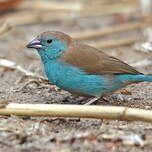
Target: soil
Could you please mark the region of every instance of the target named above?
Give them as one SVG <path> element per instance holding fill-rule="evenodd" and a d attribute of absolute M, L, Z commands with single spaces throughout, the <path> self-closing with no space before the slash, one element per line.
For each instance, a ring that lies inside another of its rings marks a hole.
<path fill-rule="evenodd" d="M 82 119 L 37 117 L 22 117 L 11 115 L 13 116 L 0 116 L 0 152 L 65 152 L 78 151 L 82 152 L 86 151 L 99 152 L 147 152 L 152 152 L 152 144 L 142 144 L 146 141 L 152 141 L 152 127 L 150 123 L 139 122 L 111 121 L 95 119 Z M 67 33 L 84 32 L 88 30 L 95 30 L 114 25 L 114 19 L 109 17 L 95 17 L 90 20 L 89 18 L 73 20 L 51 22 L 47 24 L 42 24 L 28 25 L 15 27 L 9 32 L 0 36 L 0 57 L 13 61 L 25 68 L 40 75 L 44 75 L 42 65 L 36 51 L 28 49 L 25 46 L 30 40 L 43 31 L 54 30 L 62 31 Z M 24 75 L 16 70 L 12 70 L 0 68 L 0 100 L 4 102 L 25 103 L 31 103 L 35 104 L 39 103 L 78 104 L 83 104 L 77 102 L 78 98 L 65 91 L 60 89 L 55 86 L 46 84 L 37 80 L 39 83 L 32 82 L 28 83 L 28 82 L 34 80 L 30 78 L 24 78 Z M 119 91 L 106 98 L 109 102 L 100 102 L 97 104 L 103 104 L 117 106 L 136 107 L 146 109 L 152 109 L 152 83 L 143 82 L 136 84 L 130 85 L 124 89 L 130 93 L 126 94 L 123 94 L 124 91 Z M 152 57 L 150 53 L 144 53 L 137 50 L 131 45 L 109 49 L 104 49 L 105 52 L 118 58 L 130 64 Z M 106 36 L 100 39 L 95 39 L 82 42 L 90 44 L 97 41 L 103 41 L 124 37 L 132 37 L 132 35 L 137 35 L 142 36 L 142 31 L 133 31 L 125 33 L 117 34 L 110 36 Z M 150 65 L 145 67 L 138 67 L 137 70 L 146 74 L 150 74 L 152 70 L 152 66 Z"/>

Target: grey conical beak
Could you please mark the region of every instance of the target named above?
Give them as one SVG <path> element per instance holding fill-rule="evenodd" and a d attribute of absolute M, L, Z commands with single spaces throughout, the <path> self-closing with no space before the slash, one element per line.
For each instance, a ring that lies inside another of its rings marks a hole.
<path fill-rule="evenodd" d="M 42 48 L 42 46 L 40 40 L 36 39 L 34 39 L 25 46 L 28 48 L 33 48 L 38 49 Z"/>

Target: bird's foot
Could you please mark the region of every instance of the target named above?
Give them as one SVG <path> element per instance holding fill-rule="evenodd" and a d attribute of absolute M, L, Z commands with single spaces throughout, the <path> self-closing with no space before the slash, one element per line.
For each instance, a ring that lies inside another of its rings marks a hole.
<path fill-rule="evenodd" d="M 95 97 L 91 99 L 90 98 L 88 102 L 83 105 L 90 105 L 98 101 L 101 97 Z"/>
<path fill-rule="evenodd" d="M 88 102 L 83 105 L 89 105 L 94 104 L 98 102 L 100 100 L 107 103 L 108 102 L 110 102 L 102 96 L 103 97 L 95 97 L 87 100 Z"/>
<path fill-rule="evenodd" d="M 99 98 L 104 102 L 109 103 L 109 102 L 106 98 L 102 96 L 102 97 Z"/>

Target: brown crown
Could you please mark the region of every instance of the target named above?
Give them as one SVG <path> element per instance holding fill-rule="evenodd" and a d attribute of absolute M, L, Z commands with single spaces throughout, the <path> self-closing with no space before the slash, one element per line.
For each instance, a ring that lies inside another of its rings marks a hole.
<path fill-rule="evenodd" d="M 71 44 L 72 38 L 70 36 L 64 33 L 56 31 L 46 31 L 48 32 L 44 32 L 40 34 L 37 38 L 41 38 L 39 39 L 44 38 L 50 36 L 52 36 L 58 39 L 59 39 L 64 43 L 68 45 L 69 45 L 70 42 Z"/>

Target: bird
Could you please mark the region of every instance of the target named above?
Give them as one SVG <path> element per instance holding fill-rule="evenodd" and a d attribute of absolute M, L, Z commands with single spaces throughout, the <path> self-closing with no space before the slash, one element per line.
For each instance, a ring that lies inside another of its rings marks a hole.
<path fill-rule="evenodd" d="M 152 82 L 152 75 L 146 75 L 137 71 L 131 66 L 117 58 L 116 58 L 105 53 L 101 50 L 86 44 L 84 44 L 75 40 L 70 36 L 62 32 L 56 31 L 47 31 L 40 34 L 35 38 L 27 44 L 27 48 L 32 48 L 37 49 L 37 51 L 40 56 L 42 62 L 44 66 L 45 73 L 49 81 L 58 87 L 69 92 L 73 94 L 90 98 L 90 101 L 85 104 L 92 104 L 99 99 L 105 96 L 109 95 L 118 90 L 125 87 L 130 84 L 135 83 L 141 82 L 143 81 Z"/>

